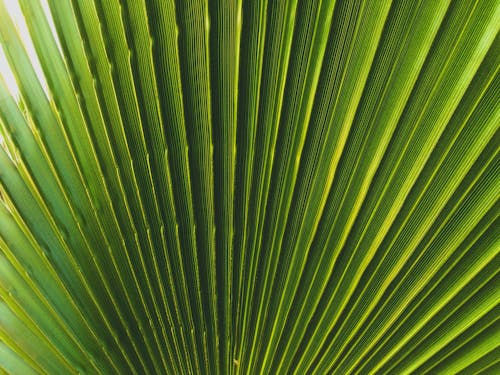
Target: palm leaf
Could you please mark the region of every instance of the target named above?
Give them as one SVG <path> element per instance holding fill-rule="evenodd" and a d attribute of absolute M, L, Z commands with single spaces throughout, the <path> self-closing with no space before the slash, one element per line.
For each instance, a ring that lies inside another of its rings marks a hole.
<path fill-rule="evenodd" d="M 500 369 L 500 244 L 499 240 L 500 2 L 493 0 L 463 1 L 353 0 L 221 1 L 203 0 L 0 0 L 0 371 L 10 374 L 133 373 L 206 374 L 314 374 L 497 373 Z"/>

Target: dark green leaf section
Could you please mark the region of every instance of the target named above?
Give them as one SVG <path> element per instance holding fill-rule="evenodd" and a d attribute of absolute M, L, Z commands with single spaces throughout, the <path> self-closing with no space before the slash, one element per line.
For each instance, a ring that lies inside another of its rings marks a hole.
<path fill-rule="evenodd" d="M 225 0 L 0 0 L 0 45 L 19 88 L 18 98 L 9 93 L 5 72 L 0 71 L 0 373 L 13 374 L 474 374 L 493 374 L 499 371 L 500 242 L 499 238 L 500 152 L 500 5 L 499 1 Z M 19 31 L 19 22 L 25 22 L 43 74 L 42 80 Z M 9 7 L 18 3 L 24 19 L 11 18 Z"/>

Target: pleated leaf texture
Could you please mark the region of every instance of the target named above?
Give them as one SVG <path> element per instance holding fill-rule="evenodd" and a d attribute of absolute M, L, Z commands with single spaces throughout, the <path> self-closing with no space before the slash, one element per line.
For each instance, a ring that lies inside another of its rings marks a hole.
<path fill-rule="evenodd" d="M 0 0 L 0 43 L 3 59 L 0 85 L 0 374 L 500 374 L 500 33 L 500 0 Z M 14 76 L 17 93 L 7 82 Z M 24 23 L 29 39 L 20 31 Z M 19 17 L 12 16 L 17 3 Z"/>

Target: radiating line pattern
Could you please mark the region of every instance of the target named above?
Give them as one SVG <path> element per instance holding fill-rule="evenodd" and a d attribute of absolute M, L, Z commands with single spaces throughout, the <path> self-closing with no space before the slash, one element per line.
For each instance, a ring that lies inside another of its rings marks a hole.
<path fill-rule="evenodd" d="M 0 47 L 10 67 L 0 70 L 0 374 L 500 374 L 500 36 L 500 0 L 0 0 Z M 18 1 L 44 76 L 40 75 L 8 7 Z M 15 76 L 17 95 L 8 87 L 7 76 Z"/>

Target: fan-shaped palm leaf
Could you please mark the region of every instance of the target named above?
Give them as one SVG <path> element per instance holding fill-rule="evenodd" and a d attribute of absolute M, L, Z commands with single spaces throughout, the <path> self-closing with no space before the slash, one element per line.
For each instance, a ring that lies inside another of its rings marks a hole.
<path fill-rule="evenodd" d="M 500 246 L 499 237 L 500 7 L 499 0 L 334 0 L 17 0 L 0 0 L 0 141 L 0 370 L 9 374 L 49 373 L 157 374 L 313 374 L 500 373 Z"/>

